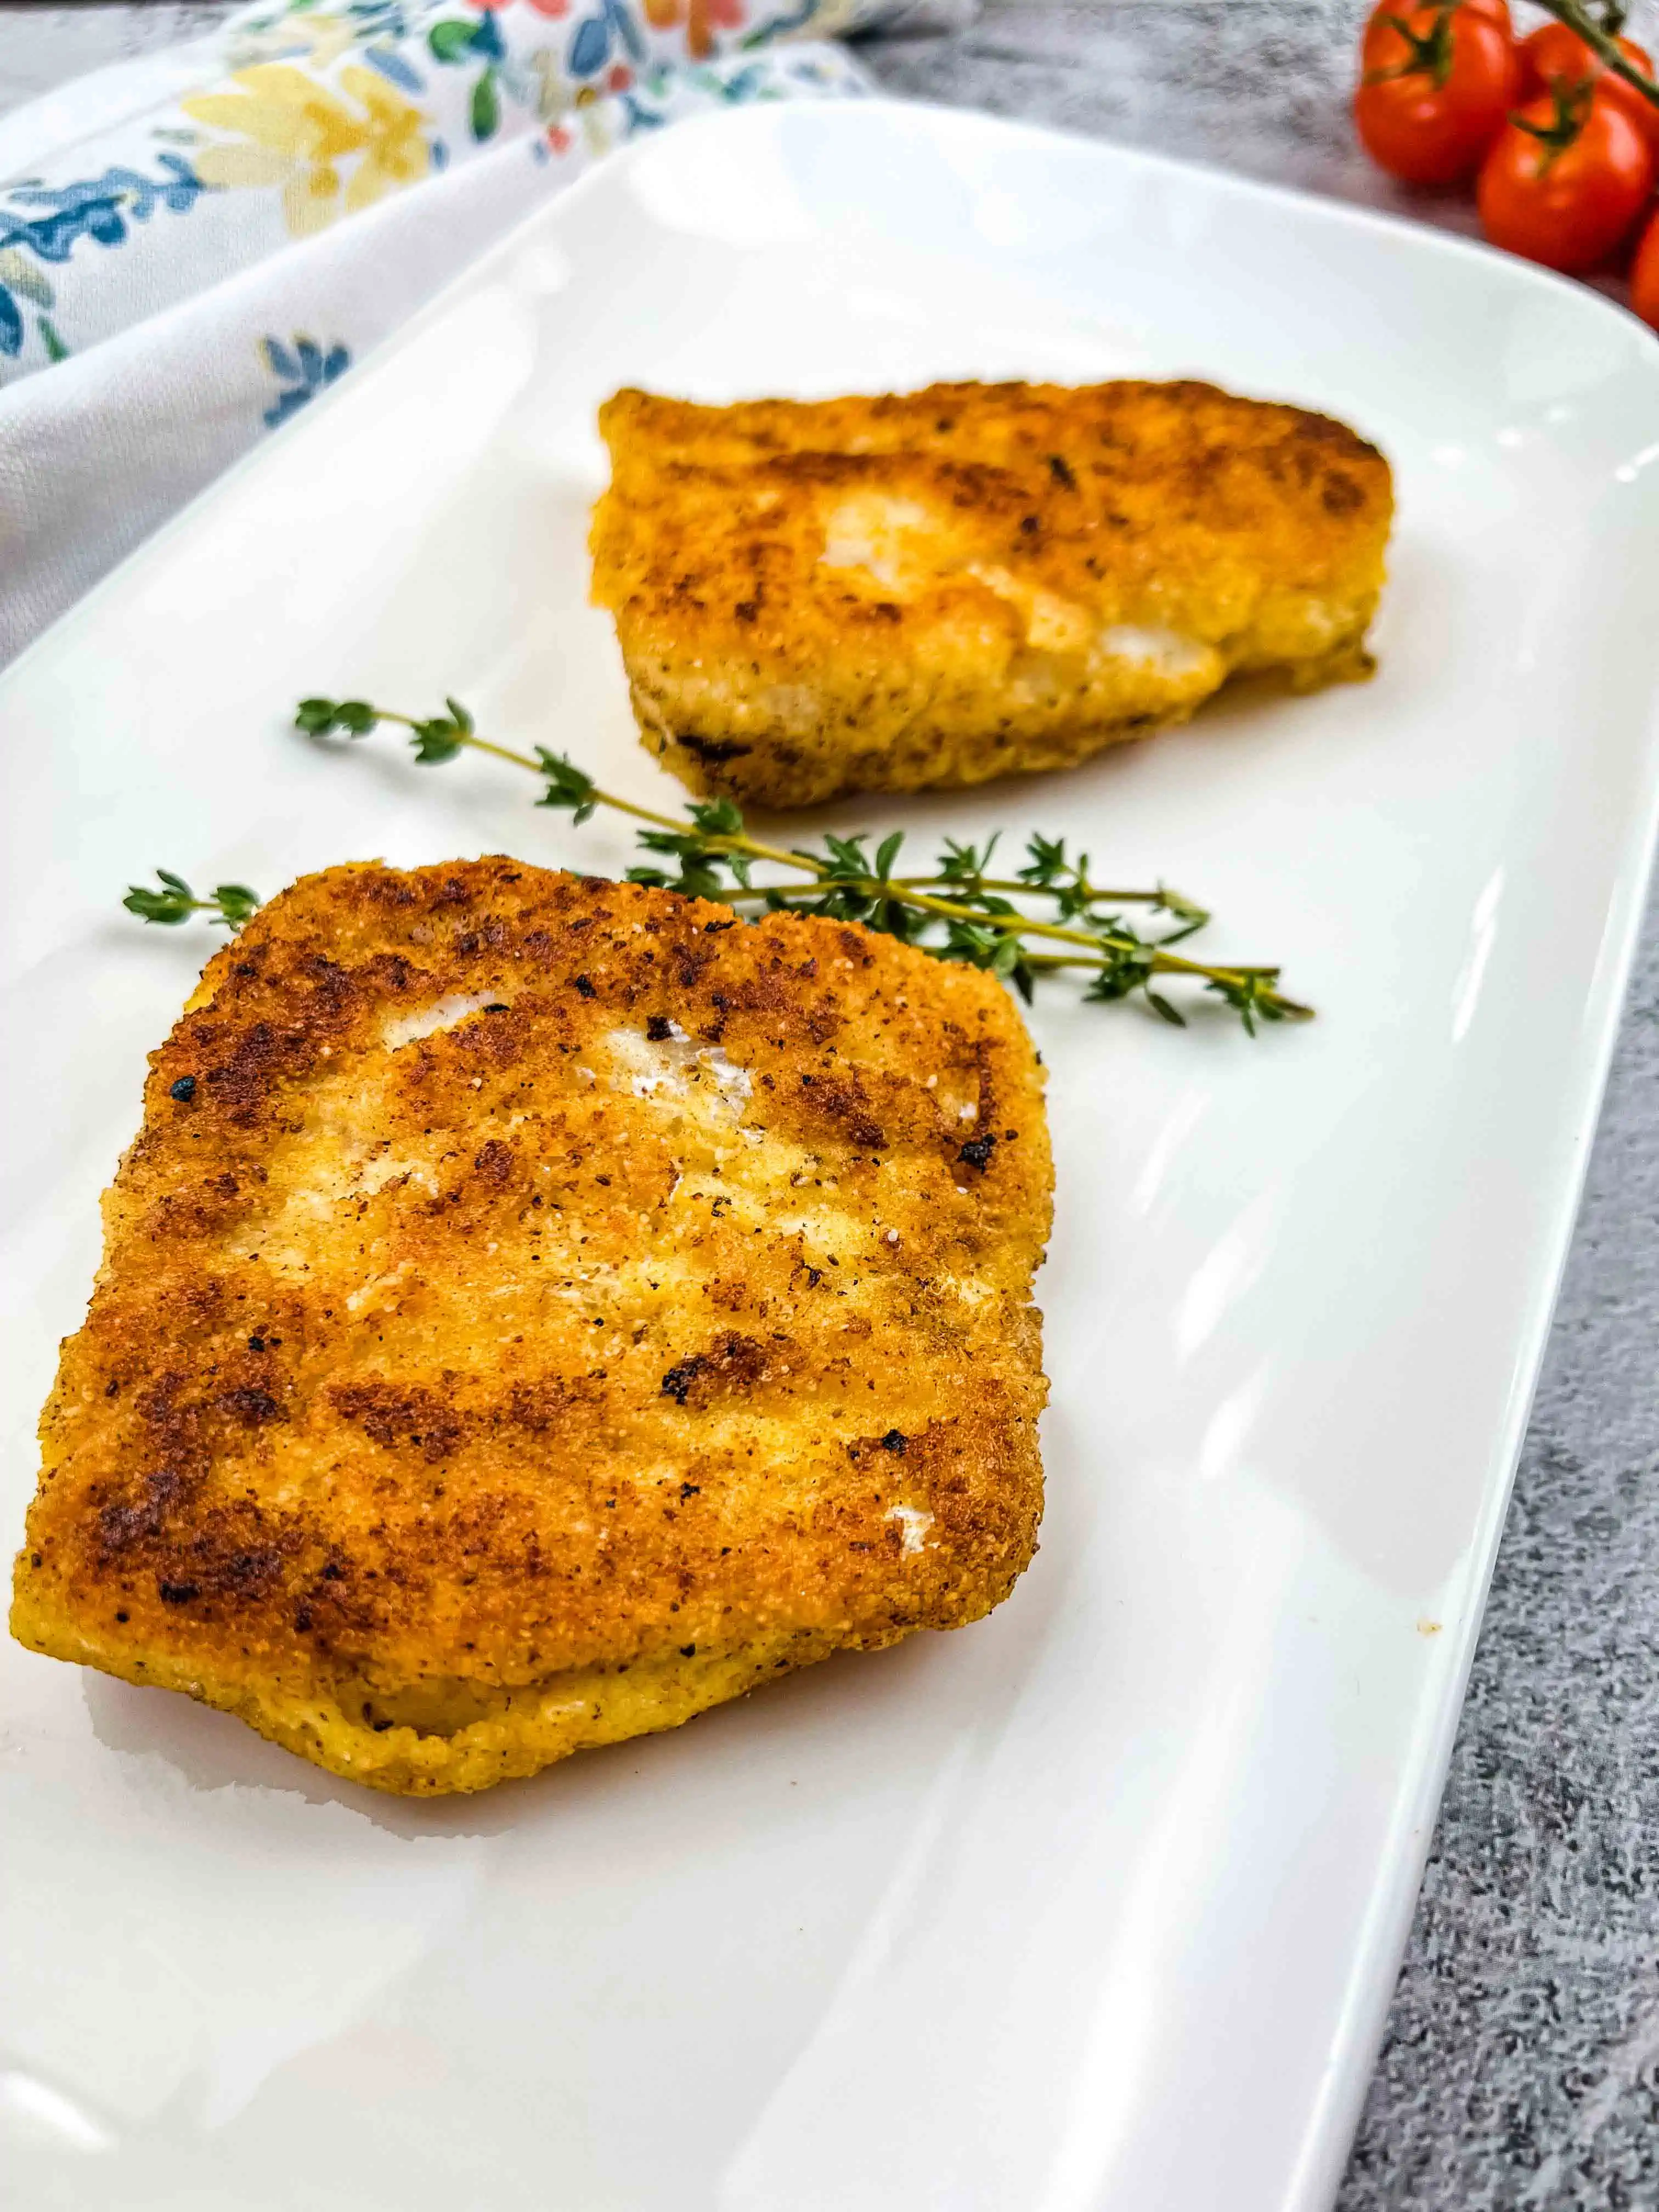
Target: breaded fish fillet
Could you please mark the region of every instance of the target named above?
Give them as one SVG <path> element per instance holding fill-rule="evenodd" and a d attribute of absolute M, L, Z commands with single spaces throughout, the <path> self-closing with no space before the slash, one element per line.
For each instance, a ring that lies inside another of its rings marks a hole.
<path fill-rule="evenodd" d="M 337 1775 L 405 1794 L 477 1790 L 589 1747 L 664 1728 L 828 1654 L 975 1620 L 1004 1598 L 1032 1554 L 1042 1491 L 1036 1423 L 1046 1393 L 1030 1283 L 1048 1230 L 1051 1177 L 1038 1062 L 1001 986 L 854 927 L 780 915 L 750 927 L 722 907 L 495 859 L 403 872 L 365 864 L 302 879 L 218 953 L 149 1073 L 143 1128 L 106 1200 L 106 1253 L 85 1326 L 69 1341 L 43 1422 L 44 1470 L 17 1567 L 13 1632 L 33 1650 L 203 1698 Z"/>
<path fill-rule="evenodd" d="M 612 611 L 642 737 L 691 787 L 787 808 L 852 791 L 973 784 L 1006 773 L 1072 765 L 1112 743 L 1184 719 L 1234 672 L 1282 668 L 1299 689 L 1370 671 L 1363 641 L 1381 589 L 1391 511 L 1391 472 L 1379 453 L 1337 422 L 1294 408 L 1237 398 L 1205 384 L 1121 382 L 1088 386 L 944 385 L 907 396 L 705 407 L 624 389 L 600 410 L 613 474 L 592 529 L 594 599 Z"/>

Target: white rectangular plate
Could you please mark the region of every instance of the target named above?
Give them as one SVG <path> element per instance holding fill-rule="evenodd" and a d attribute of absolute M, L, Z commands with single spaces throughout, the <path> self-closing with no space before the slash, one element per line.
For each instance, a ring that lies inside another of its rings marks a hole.
<path fill-rule="evenodd" d="M 1335 412 L 1382 444 L 1397 467 L 1401 513 L 1375 684 L 1302 700 L 1238 701 L 1067 776 L 835 815 L 918 834 L 1063 830 L 1117 881 L 1164 878 L 1215 906 L 1222 952 L 1279 958 L 1320 1021 L 1250 1042 L 1218 1013 L 1185 1032 L 1051 994 L 1032 1023 L 1051 1067 L 1059 1224 L 1041 1289 L 1053 1383 L 1043 1552 L 1009 1604 L 984 1626 L 819 1668 L 741 1705 L 471 1802 L 404 1805 L 337 1784 L 215 1714 L 7 1650 L 9 2168 L 31 2212 L 210 2206 L 243 2212 L 1250 2212 L 1325 2203 L 1339 2175 L 1407 1928 L 1601 1089 L 1646 873 L 1659 784 L 1659 346 L 1607 302 L 1476 248 L 1219 176 L 991 120 L 880 104 L 773 109 L 682 127 L 619 158 L 537 219 L 86 601 L 0 684 L 14 853 L 7 881 L 8 1528 L 33 1486 L 32 1421 L 96 1263 L 96 1197 L 137 1121 L 143 1057 L 177 1014 L 209 934 L 141 930 L 117 901 L 155 863 L 264 888 L 350 856 L 410 863 L 486 851 L 617 868 L 624 841 L 530 809 L 534 787 L 485 762 L 422 771 L 386 738 L 328 757 L 286 727 L 301 694 L 358 693 L 428 712 L 453 691 L 504 740 L 556 745 L 659 805 L 682 795 L 635 744 L 609 623 L 586 605 L 585 511 L 603 476 L 593 409 L 624 380 L 704 398 L 908 387 L 936 376 L 1196 374 Z"/>

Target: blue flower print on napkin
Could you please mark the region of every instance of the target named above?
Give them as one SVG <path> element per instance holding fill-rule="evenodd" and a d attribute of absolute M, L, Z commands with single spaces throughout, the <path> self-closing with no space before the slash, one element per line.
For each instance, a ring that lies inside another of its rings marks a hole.
<path fill-rule="evenodd" d="M 277 427 L 334 381 L 352 364 L 349 348 L 337 342 L 325 352 L 310 337 L 295 335 L 291 349 L 272 336 L 264 337 L 262 349 L 272 374 L 283 387 L 272 404 L 264 410 L 263 419 L 269 428 Z"/>

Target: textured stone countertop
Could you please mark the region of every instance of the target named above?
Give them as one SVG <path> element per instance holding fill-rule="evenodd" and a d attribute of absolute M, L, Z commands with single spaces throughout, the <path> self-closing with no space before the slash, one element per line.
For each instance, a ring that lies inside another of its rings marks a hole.
<path fill-rule="evenodd" d="M 1417 1916 L 1373 2086 L 1340 2201 L 1340 2212 L 1520 2212 L 1520 2208 L 1659 2208 L 1659 907 L 1650 912 Z M 1055 124 L 1471 228 L 1462 208 L 1414 200 L 1372 171 L 1354 146 L 1346 110 L 1359 0 L 984 0 L 974 21 L 946 34 L 871 39 L 861 52 L 893 90 Z M 0 5 L 0 112 L 85 70 L 192 34 L 222 10 L 205 0 L 105 5 Z M 1636 34 L 1659 30 L 1650 0 L 1632 12 Z"/>

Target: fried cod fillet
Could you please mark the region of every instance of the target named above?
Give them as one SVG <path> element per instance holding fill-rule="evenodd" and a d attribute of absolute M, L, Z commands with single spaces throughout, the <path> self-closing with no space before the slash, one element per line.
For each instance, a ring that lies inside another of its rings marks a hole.
<path fill-rule="evenodd" d="M 692 788 L 787 809 L 851 792 L 968 785 L 1012 772 L 1068 767 L 1112 744 L 1184 720 L 1232 674 L 1279 669 L 1301 690 L 1370 671 L 1363 638 L 1378 601 L 1392 507 L 1390 470 L 1380 453 L 1337 422 L 1291 407 L 1239 398 L 1204 383 L 1124 381 L 1091 386 L 945 384 L 908 395 L 704 406 L 623 389 L 599 411 L 613 475 L 593 517 L 593 598 L 612 612 L 642 738 Z"/>
<path fill-rule="evenodd" d="M 68 1341 L 42 1426 L 44 1469 L 17 1566 L 12 1632 L 32 1650 L 202 1698 L 337 1775 L 402 1794 L 476 1790 L 590 1747 L 665 1728 L 829 1654 L 976 1620 L 1002 1600 L 1032 1555 L 1042 1494 L 1036 1423 L 1046 1390 L 1031 1283 L 1049 1227 L 1051 1176 L 1039 1063 L 1008 996 L 995 981 L 851 926 L 782 915 L 748 927 L 720 906 L 495 859 L 402 872 L 364 864 L 303 878 L 216 955 L 149 1075 L 143 1127 L 106 1199 L 106 1252 L 84 1327 Z"/>

